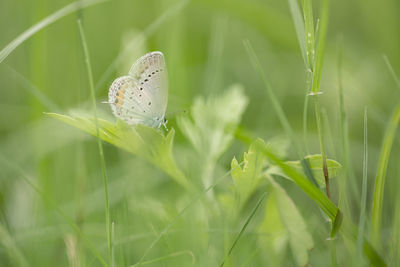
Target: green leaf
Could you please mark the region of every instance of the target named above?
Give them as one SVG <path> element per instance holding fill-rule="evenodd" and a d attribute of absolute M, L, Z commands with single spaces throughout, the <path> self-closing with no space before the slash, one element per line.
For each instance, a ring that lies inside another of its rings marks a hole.
<path fill-rule="evenodd" d="M 309 164 L 310 168 L 312 171 L 315 179 L 320 187 L 325 187 L 325 180 L 322 167 L 322 157 L 319 153 L 315 155 L 309 155 L 305 157 Z M 331 159 L 327 159 L 327 163 L 329 178 L 333 178 L 338 176 L 342 169 L 342 165 L 336 161 Z M 299 172 L 303 172 L 303 168 L 300 161 L 286 161 L 285 163 L 290 166 L 294 168 Z M 275 174 L 280 175 L 286 178 L 290 178 L 287 176 L 278 169 L 278 167 L 272 166 L 268 171 L 269 174 Z"/>
<path fill-rule="evenodd" d="M 131 127 L 121 120 L 114 123 L 101 119 L 98 120 L 99 126 L 100 138 L 105 141 L 127 151 L 145 159 L 161 169 L 171 177 L 178 183 L 187 189 L 192 190 L 192 185 L 187 179 L 181 170 L 177 166 L 173 157 L 172 148 L 173 140 L 175 133 L 174 129 L 170 130 L 166 137 L 153 128 L 142 125 L 138 125 Z M 96 127 L 94 119 L 80 116 L 70 116 L 53 113 L 47 113 L 48 115 L 61 121 L 84 131 L 96 137 Z"/>
<path fill-rule="evenodd" d="M 306 66 L 308 65 L 306 40 L 305 25 L 297 0 L 288 0 L 290 10 L 293 21 L 296 31 L 296 33 L 299 43 L 303 59 Z"/>
<path fill-rule="evenodd" d="M 326 38 L 329 18 L 330 4 L 330 0 L 322 0 L 321 20 L 320 27 L 318 34 L 318 43 L 317 47 L 314 67 L 314 71 L 312 87 L 312 93 L 316 94 L 320 92 L 320 84 L 322 73 L 322 69 L 324 58 L 324 54 L 326 42 Z"/>
<path fill-rule="evenodd" d="M 194 103 L 191 109 L 192 120 L 186 116 L 182 116 L 178 117 L 177 122 L 183 133 L 190 141 L 199 154 L 206 155 L 213 160 L 217 160 L 229 145 L 233 138 L 234 132 L 248 103 L 248 98 L 243 94 L 244 88 L 240 85 L 233 85 L 220 96 L 211 97 L 206 100 L 202 98 L 197 98 Z"/>
<path fill-rule="evenodd" d="M 231 163 L 232 176 L 235 185 L 234 188 L 238 194 L 240 200 L 242 204 L 247 200 L 254 191 L 259 181 L 261 174 L 262 169 L 266 161 L 266 157 L 263 152 L 265 145 L 264 140 L 258 139 L 252 143 L 247 153 L 245 151 L 243 158 L 243 168 L 240 167 L 238 162 L 235 157 Z"/>
<path fill-rule="evenodd" d="M 374 243 L 379 248 L 381 245 L 381 232 L 382 216 L 384 196 L 384 189 L 386 178 L 386 174 L 389 161 L 390 154 L 396 135 L 397 128 L 400 121 L 400 104 L 398 104 L 395 109 L 388 126 L 387 126 L 382 146 L 378 164 L 376 177 L 375 182 L 374 197 L 373 202 L 372 217 L 372 221 L 371 238 Z"/>
<path fill-rule="evenodd" d="M 271 195 L 266 208 L 266 216 L 260 229 L 274 235 L 270 242 L 274 242 L 273 248 L 274 248 L 276 254 L 283 253 L 286 246 L 289 246 L 291 250 L 297 265 L 300 266 L 304 266 L 309 262 L 308 251 L 313 248 L 314 244 L 312 237 L 308 230 L 303 218 L 291 198 L 289 197 L 284 189 L 270 177 L 269 179 L 272 186 Z"/>

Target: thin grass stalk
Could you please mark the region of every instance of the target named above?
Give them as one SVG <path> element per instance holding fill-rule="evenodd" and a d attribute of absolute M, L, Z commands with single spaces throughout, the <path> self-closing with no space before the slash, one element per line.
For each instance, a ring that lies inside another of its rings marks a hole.
<path fill-rule="evenodd" d="M 314 96 L 313 94 L 314 102 L 315 113 L 316 119 L 318 136 L 321 154 L 323 162 L 323 172 L 325 180 L 326 189 L 326 193 L 329 199 L 330 197 L 331 199 L 330 192 L 329 175 L 327 165 L 327 160 L 324 141 L 324 136 L 322 126 L 321 111 L 319 98 L 319 94 L 315 94 Z"/>
<path fill-rule="evenodd" d="M 106 226 L 107 242 L 109 262 L 112 266 L 112 256 L 111 235 L 110 214 L 109 207 L 108 184 L 108 179 L 107 175 L 104 154 L 102 144 L 100 137 L 99 125 L 98 120 L 96 103 L 94 85 L 91 65 L 90 60 L 89 53 L 85 36 L 81 20 L 78 20 L 79 31 L 80 33 L 83 49 L 88 76 L 90 92 L 91 96 L 92 103 L 94 110 L 94 117 L 96 128 L 97 141 L 98 145 L 100 160 L 104 186 L 105 196 L 105 212 Z"/>
<path fill-rule="evenodd" d="M 314 105 L 317 127 L 318 135 L 319 139 L 320 149 L 323 161 L 323 170 L 326 186 L 326 194 L 330 199 L 329 176 L 326 159 L 327 159 L 325 149 L 323 130 L 322 124 L 320 102 L 319 96 L 320 92 L 320 85 L 325 48 L 329 14 L 329 0 L 324 0 L 323 3 L 321 15 L 321 25 L 318 34 L 319 39 L 318 40 L 317 53 L 315 59 L 314 67 L 313 71 L 314 71 L 312 87 L 312 93 L 314 100 Z"/>
<path fill-rule="evenodd" d="M 365 107 L 364 116 L 364 138 L 363 169 L 362 191 L 361 200 L 361 208 L 358 229 L 357 245 L 356 262 L 355 262 L 358 266 L 362 266 L 362 249 L 366 218 L 367 185 L 368 165 L 368 140 L 367 111 L 367 107 Z"/>

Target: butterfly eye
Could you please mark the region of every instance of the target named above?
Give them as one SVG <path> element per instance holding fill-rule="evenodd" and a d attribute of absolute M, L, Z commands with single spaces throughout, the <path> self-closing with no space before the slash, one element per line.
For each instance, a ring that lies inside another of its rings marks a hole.
<path fill-rule="evenodd" d="M 149 102 L 148 104 L 150 107 L 151 103 L 151 102 Z"/>

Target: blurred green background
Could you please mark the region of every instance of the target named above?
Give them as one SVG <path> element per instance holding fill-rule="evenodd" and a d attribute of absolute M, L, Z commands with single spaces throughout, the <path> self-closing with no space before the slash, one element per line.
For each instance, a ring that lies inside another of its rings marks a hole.
<path fill-rule="evenodd" d="M 76 224 L 105 259 L 107 254 L 104 214 L 104 192 L 97 146 L 95 138 L 47 116 L 43 112 L 67 113 L 73 110 L 91 110 L 88 80 L 77 22 L 78 17 L 82 20 L 92 64 L 98 106 L 101 118 L 113 120 L 109 107 L 99 103 L 106 100 L 109 86 L 115 78 L 126 74 L 134 61 L 146 52 L 158 50 L 164 52 L 169 75 L 168 126 L 176 130 L 174 145 L 175 157 L 189 179 L 197 175 L 196 165 L 202 164 L 195 155 L 187 156 L 193 148 L 176 123 L 176 115 L 169 114 L 190 109 L 195 98 L 201 96 L 212 99 L 223 93 L 231 84 L 242 84 L 249 103 L 242 116 L 239 128 L 253 138 L 259 137 L 267 141 L 286 137 L 259 76 L 252 66 L 243 44 L 244 39 L 251 42 L 271 85 L 300 140 L 303 133 L 302 123 L 306 74 L 287 1 L 267 0 L 179 0 L 109 0 L 77 11 L 46 27 L 16 48 L 0 65 L 0 158 L 0 266 L 99 266 L 87 245 L 54 209 L 59 208 Z M 370 215 L 375 174 L 385 129 L 399 98 L 400 93 L 384 59 L 385 54 L 396 72 L 400 75 L 400 2 L 396 0 L 357 0 L 353 1 L 337 0 L 331 2 L 330 16 L 321 86 L 323 93 L 321 100 L 326 115 L 325 128 L 328 157 L 343 163 L 340 137 L 339 80 L 343 86 L 349 129 L 349 148 L 352 173 L 348 190 L 344 193 L 349 201 L 348 211 L 356 224 L 359 218 L 363 149 L 363 111 L 368 106 L 368 136 L 369 142 L 367 219 Z M 162 171 L 142 159 L 104 143 L 106 164 L 109 180 L 111 219 L 115 224 L 115 260 L 117 266 L 129 266 L 137 262 L 157 235 L 194 196 L 184 191 Z M 146 265 L 153 266 L 218 266 L 229 247 L 229 231 L 236 235 L 240 227 L 230 227 L 216 210 L 196 203 L 180 218 L 147 256 L 146 260 L 181 251 L 183 253 Z M 43 18 L 72 2 L 65 0 L 0 0 L 0 49 L 4 47 L 20 34 Z M 399 170 L 399 139 L 395 138 L 390 159 L 385 190 L 383 225 L 384 249 L 379 250 L 387 263 L 400 266 L 398 229 L 400 225 Z M 331 265 L 331 244 L 328 240 L 329 227 L 318 208 L 295 184 L 285 180 L 277 179 L 299 209 L 314 240 L 314 247 L 309 253 L 309 264 L 316 266 Z M 231 266 L 297 266 L 289 247 L 282 248 L 279 261 L 264 255 L 265 248 L 256 239 L 268 239 L 268 235 L 255 231 L 239 241 Z M 214 176 L 218 177 L 229 171 L 232 158 L 241 159 L 244 151 L 248 151 L 248 143 L 236 137 L 215 164 Z M 313 110 L 310 104 L 308 146 L 311 155 L 319 153 L 319 149 Z M 336 241 L 338 266 L 351 265 L 353 253 L 340 238 Z M 340 176 L 332 180 L 333 202 L 338 203 Z M 26 181 L 27 177 L 42 191 L 39 195 Z M 314 12 L 318 18 L 320 2 L 314 1 Z M 291 149 L 285 159 L 295 160 L 295 152 Z M 338 73 L 340 58 L 342 78 Z"/>

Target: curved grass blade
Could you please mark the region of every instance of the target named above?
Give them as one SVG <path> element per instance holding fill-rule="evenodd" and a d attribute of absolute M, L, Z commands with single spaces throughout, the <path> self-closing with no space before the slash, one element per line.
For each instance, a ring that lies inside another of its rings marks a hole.
<path fill-rule="evenodd" d="M 400 104 L 398 104 L 392 116 L 386 131 L 384 138 L 381 152 L 378 163 L 377 176 L 376 174 L 374 193 L 373 205 L 372 214 L 372 222 L 371 237 L 374 243 L 378 247 L 380 247 L 381 241 L 381 231 L 382 213 L 384 194 L 384 188 L 386 179 L 386 175 L 390 154 L 393 143 L 396 133 L 397 127 L 400 121 Z"/>
<path fill-rule="evenodd" d="M 78 0 L 62 8 L 48 16 L 31 27 L 25 31 L 12 41 L 5 47 L 0 51 L 0 63 L 13 51 L 21 44 L 28 39 L 33 35 L 44 28 L 62 18 L 76 11 L 108 0 Z"/>
<path fill-rule="evenodd" d="M 60 110 L 59 106 L 38 88 L 29 80 L 23 76 L 23 75 L 13 68 L 7 65 L 5 65 L 7 70 L 15 76 L 17 82 L 19 82 L 25 90 L 38 100 L 43 106 L 49 110 L 54 111 L 58 111 Z"/>
<path fill-rule="evenodd" d="M 336 205 L 324 194 L 313 185 L 311 183 L 304 175 L 298 172 L 293 168 L 277 157 L 272 151 L 265 147 L 264 151 L 267 157 L 274 163 L 280 167 L 288 176 L 292 178 L 295 183 L 316 203 L 333 222 L 335 231 L 336 232 L 340 229 L 334 225 L 342 225 L 340 228 L 341 232 L 345 237 L 349 238 L 355 242 L 357 238 L 358 229 L 347 219 L 337 214 L 340 212 Z M 386 266 L 384 261 L 377 252 L 374 248 L 368 241 L 364 236 L 363 246 L 364 252 L 373 266 Z M 344 223 L 340 224 L 341 220 Z"/>
<path fill-rule="evenodd" d="M 372 217 L 372 221 L 371 238 L 378 248 L 381 246 L 381 229 L 382 213 L 384 193 L 384 188 L 386 177 L 386 173 L 390 154 L 393 143 L 398 125 L 400 121 L 400 102 L 396 107 L 385 133 L 381 153 L 378 164 L 377 173 L 375 181 L 374 196 L 373 202 Z M 398 78 L 393 69 L 388 59 L 385 58 L 386 63 L 393 78 L 400 90 L 400 83 L 398 83 Z"/>

